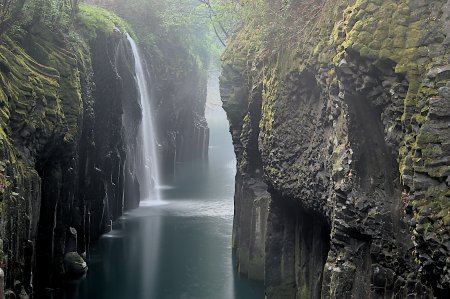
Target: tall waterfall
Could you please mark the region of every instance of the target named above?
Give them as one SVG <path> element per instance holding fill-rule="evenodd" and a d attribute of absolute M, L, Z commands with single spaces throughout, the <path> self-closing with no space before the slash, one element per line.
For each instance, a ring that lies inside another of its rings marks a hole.
<path fill-rule="evenodd" d="M 160 183 L 160 175 L 157 151 L 156 147 L 157 143 L 152 113 L 151 102 L 151 95 L 150 93 L 143 61 L 140 55 L 139 50 L 134 40 L 128 35 L 127 36 L 128 40 L 132 48 L 135 62 L 135 67 L 137 83 L 140 95 L 140 100 L 143 116 L 140 131 L 140 136 L 142 143 L 141 157 L 143 162 L 140 180 L 140 188 L 141 200 L 160 200 L 161 198 L 159 189 Z"/>

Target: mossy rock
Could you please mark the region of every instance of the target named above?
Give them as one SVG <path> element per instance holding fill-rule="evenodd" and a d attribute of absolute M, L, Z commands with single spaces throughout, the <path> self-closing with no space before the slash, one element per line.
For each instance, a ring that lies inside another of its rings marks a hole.
<path fill-rule="evenodd" d="M 77 17 L 77 21 L 79 28 L 82 32 L 83 36 L 89 40 L 93 40 L 97 37 L 97 33 L 100 32 L 107 36 L 111 36 L 114 32 L 114 28 L 117 28 L 123 32 L 126 32 L 136 39 L 136 35 L 130 25 L 125 21 L 112 12 L 98 6 L 87 4 L 81 4 Z"/>

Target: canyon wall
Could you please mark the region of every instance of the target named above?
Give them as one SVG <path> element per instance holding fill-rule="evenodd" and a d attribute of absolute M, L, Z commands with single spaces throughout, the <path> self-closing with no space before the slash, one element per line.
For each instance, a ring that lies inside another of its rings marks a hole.
<path fill-rule="evenodd" d="M 150 62 L 150 67 L 157 112 L 157 121 L 161 143 L 160 149 L 163 156 L 162 161 L 165 175 L 173 175 L 176 171 L 176 164 L 196 159 L 206 159 L 208 155 L 209 137 L 209 129 L 205 117 L 205 110 L 207 86 L 207 73 L 197 65 L 197 60 L 189 53 L 180 53 L 179 48 L 173 45 L 167 45 L 163 61 L 156 61 L 150 57 L 146 59 Z"/>
<path fill-rule="evenodd" d="M 119 30 L 112 27 L 96 32 L 95 38 L 86 38 L 76 43 L 61 34 L 56 34 L 43 27 L 36 27 L 20 37 L 5 36 L 1 45 L 2 65 L 2 140 L 1 152 L 2 176 L 1 195 L 2 199 L 1 232 L 3 247 L 1 266 L 5 271 L 6 286 L 10 292 L 31 294 L 35 285 L 38 296 L 45 297 L 49 294 L 39 293 L 46 287 L 56 286 L 63 275 L 83 270 L 85 266 L 80 256 L 86 257 L 90 244 L 111 228 L 111 222 L 123 214 L 125 202 L 130 207 L 136 207 L 140 195 L 134 191 L 137 180 L 131 154 L 127 155 L 128 150 L 135 147 L 137 131 L 140 121 L 140 105 L 134 77 L 133 57 L 125 36 Z M 125 126 L 122 120 L 123 116 L 134 120 Z M 125 140 L 125 130 L 128 134 Z"/>
<path fill-rule="evenodd" d="M 9 32 L 1 37 L 0 48 L 0 267 L 4 272 L 6 296 L 45 298 L 56 295 L 62 279 L 71 278 L 85 273 L 91 245 L 103 234 L 111 229 L 112 222 L 122 215 L 124 211 L 137 207 L 139 203 L 139 168 L 144 164 L 140 160 L 140 150 L 137 137 L 142 115 L 135 75 L 133 54 L 124 32 L 133 32 L 126 23 L 111 13 L 97 7 L 81 6 L 72 32 L 64 33 L 39 25 Z M 175 75 L 156 80 L 154 86 L 156 114 L 161 124 L 166 120 L 172 123 L 171 131 L 186 137 L 182 152 L 187 160 L 196 155 L 204 155 L 202 135 L 207 136 L 207 127 L 202 116 L 206 98 L 205 81 L 196 65 L 178 65 L 179 71 L 185 74 L 181 81 Z M 158 140 L 162 144 L 174 144 L 170 160 L 173 164 L 176 149 L 181 147 L 169 133 L 161 133 Z M 156 78 L 155 69 L 149 69 L 149 77 Z M 190 135 L 198 136 L 191 141 Z"/>
<path fill-rule="evenodd" d="M 204 40 L 198 41 L 192 35 L 202 36 L 205 32 L 190 32 L 188 28 L 193 25 L 181 21 L 171 29 L 167 22 L 165 13 L 159 6 L 164 7 L 164 4 L 155 2 L 149 6 L 149 2 L 133 6 L 133 2 L 122 0 L 93 0 L 92 2 L 112 10 L 125 19 L 132 25 L 138 36 L 142 37 L 142 53 L 146 58 L 151 84 L 150 88 L 153 98 L 153 108 L 156 112 L 155 120 L 157 124 L 159 149 L 161 156 L 161 168 L 165 177 L 172 177 L 175 173 L 177 164 L 195 159 L 206 159 L 208 154 L 209 136 L 209 129 L 205 117 L 205 108 L 207 85 L 207 74 L 210 62 L 210 55 Z"/>
<path fill-rule="evenodd" d="M 449 25 L 450 3 L 446 1 L 425 1 L 356 0 L 350 1 L 309 1 L 317 8 L 305 7 L 304 1 L 288 1 L 291 9 L 302 6 L 298 14 L 301 27 L 289 29 L 295 42 L 281 42 L 266 36 L 269 27 L 254 20 L 234 34 L 223 55 L 223 69 L 221 79 L 221 97 L 229 119 L 237 160 L 233 246 L 237 256 L 239 271 L 255 279 L 264 279 L 267 299 L 321 298 L 448 298 L 450 287 L 450 178 L 450 126 L 450 104 Z M 272 11 L 279 12 L 276 1 L 270 4 Z M 278 26 L 272 18 L 271 26 Z"/>

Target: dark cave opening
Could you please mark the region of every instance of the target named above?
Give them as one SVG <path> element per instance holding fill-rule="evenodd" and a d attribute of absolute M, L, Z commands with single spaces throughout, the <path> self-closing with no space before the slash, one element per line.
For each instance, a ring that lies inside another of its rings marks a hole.
<path fill-rule="evenodd" d="M 327 221 L 319 214 L 307 211 L 296 201 L 272 194 L 272 198 L 269 209 L 267 238 L 266 246 L 265 283 L 268 296 L 275 294 L 283 294 L 287 298 L 321 298 L 323 274 L 325 264 L 330 248 L 330 227 Z"/>

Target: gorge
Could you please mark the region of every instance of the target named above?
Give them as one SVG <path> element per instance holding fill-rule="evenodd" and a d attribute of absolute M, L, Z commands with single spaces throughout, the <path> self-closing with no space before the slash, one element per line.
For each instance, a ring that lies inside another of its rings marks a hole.
<path fill-rule="evenodd" d="M 91 0 L 0 0 L 0 298 L 263 299 L 364 298 L 450 298 L 450 2 L 446 0 L 276 0 L 272 1 L 200 0 Z"/>

